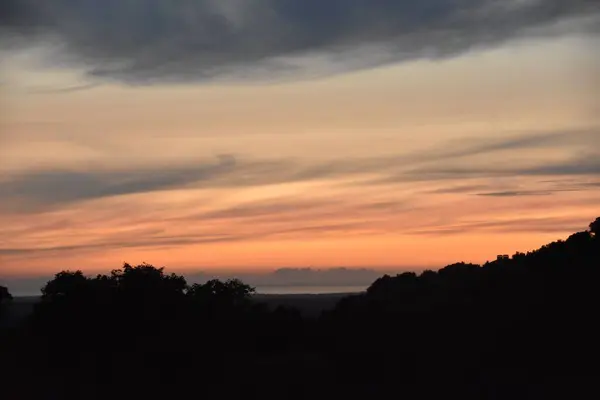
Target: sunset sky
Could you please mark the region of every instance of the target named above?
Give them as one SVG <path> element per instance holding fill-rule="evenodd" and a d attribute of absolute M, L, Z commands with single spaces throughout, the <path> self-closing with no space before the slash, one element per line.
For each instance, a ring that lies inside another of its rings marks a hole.
<path fill-rule="evenodd" d="M 0 9 L 0 275 L 37 275 L 68 269 L 102 271 L 144 261 L 174 269 L 255 271 L 286 267 L 438 268 L 456 261 L 482 262 L 499 254 L 526 251 L 584 229 L 600 212 L 600 6 L 593 0 L 317 0 L 103 0 L 5 0 Z"/>

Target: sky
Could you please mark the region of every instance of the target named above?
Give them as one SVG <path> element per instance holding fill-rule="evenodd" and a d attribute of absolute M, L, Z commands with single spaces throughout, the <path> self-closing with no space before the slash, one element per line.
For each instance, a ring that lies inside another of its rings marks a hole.
<path fill-rule="evenodd" d="M 455 261 L 480 262 L 517 251 L 527 251 L 582 230 L 600 214 L 600 4 L 592 0 L 327 0 L 185 0 L 174 2 L 155 0 L 4 0 L 0 10 L 0 276 L 38 276 L 69 269 L 104 271 L 143 261 L 180 271 L 257 272 L 285 268 L 363 267 L 378 270 L 440 268 Z"/>

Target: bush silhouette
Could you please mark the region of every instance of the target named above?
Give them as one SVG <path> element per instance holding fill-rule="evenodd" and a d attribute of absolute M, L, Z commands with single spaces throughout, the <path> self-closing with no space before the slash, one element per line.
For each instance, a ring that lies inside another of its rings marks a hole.
<path fill-rule="evenodd" d="M 12 300 L 12 296 L 6 287 L 2 286 L 0 286 L 0 322 L 3 322 L 2 321 L 5 317 L 6 312 L 5 307 L 7 307 L 7 303 Z"/>
<path fill-rule="evenodd" d="M 0 286 L 0 304 L 10 301 L 13 297 L 12 296 L 8 290 L 8 288 L 3 286 Z"/>
<path fill-rule="evenodd" d="M 590 228 L 590 232 L 595 236 L 597 236 L 600 232 L 600 217 L 598 218 L 596 218 L 596 220 L 590 223 L 589 228 Z"/>

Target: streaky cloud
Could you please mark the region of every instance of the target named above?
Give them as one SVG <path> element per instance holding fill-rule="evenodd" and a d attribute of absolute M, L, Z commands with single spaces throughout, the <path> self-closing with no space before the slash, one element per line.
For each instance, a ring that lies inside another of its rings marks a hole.
<path fill-rule="evenodd" d="M 100 85 L 97 83 L 88 83 L 90 84 L 85 84 L 69 86 L 62 87 L 40 88 L 25 88 L 26 92 L 30 94 L 38 94 L 42 95 L 47 94 L 56 94 L 77 92 L 92 89 Z"/>
<path fill-rule="evenodd" d="M 462 167 L 429 167 L 414 169 L 406 173 L 383 180 L 385 182 L 403 181 L 412 180 L 445 180 L 459 178 L 475 178 L 496 177 L 519 176 L 568 176 L 575 175 L 596 177 L 600 175 L 600 155 L 574 157 L 568 160 L 560 162 L 546 163 L 534 166 L 511 166 L 507 167 L 503 166 L 495 167 L 484 166 Z"/>
<path fill-rule="evenodd" d="M 32 246 L 26 247 L 0 247 L 0 256 L 13 256 L 38 258 L 50 254 L 70 253 L 81 254 L 92 251 L 107 250 L 140 249 L 181 246 L 188 245 L 201 245 L 221 243 L 228 243 L 261 239 L 273 239 L 285 237 L 299 237 L 309 233 L 313 235 L 345 232 L 349 234 L 356 228 L 367 227 L 367 222 L 361 223 L 349 223 L 327 224 L 310 223 L 303 226 L 299 224 L 292 228 L 280 229 L 267 227 L 261 230 L 257 230 L 247 233 L 197 233 L 185 235 L 151 235 L 140 232 L 140 238 L 107 237 L 101 240 L 74 245 L 39 247 Z"/>
<path fill-rule="evenodd" d="M 479 193 L 478 196 L 497 197 L 508 197 L 531 196 L 544 196 L 551 195 L 555 192 L 548 190 L 525 190 L 521 191 L 501 191 L 497 192 Z"/>
<path fill-rule="evenodd" d="M 543 217 L 538 218 L 515 218 L 506 220 L 484 221 L 480 221 L 464 223 L 448 226 L 438 226 L 429 228 L 425 227 L 407 232 L 412 235 L 434 236 L 463 234 L 466 232 L 501 232 L 514 233 L 518 232 L 533 233 L 555 233 L 560 234 L 571 231 L 584 229 L 586 227 L 585 218 L 561 217 Z"/>
<path fill-rule="evenodd" d="M 305 159 L 242 159 L 232 155 L 220 155 L 212 162 L 204 160 L 174 166 L 156 165 L 133 169 L 121 168 L 97 170 L 91 169 L 75 170 L 53 169 L 25 171 L 0 180 L 0 196 L 6 200 L 5 208 L 11 203 L 14 210 L 38 210 L 50 207 L 58 207 L 71 203 L 108 197 L 186 188 L 242 188 L 284 183 L 304 182 L 325 179 L 351 178 L 364 174 L 374 174 L 380 177 L 363 181 L 357 180 L 350 185 L 376 185 L 420 181 L 442 181 L 456 179 L 503 177 L 518 176 L 584 176 L 595 178 L 600 175 L 600 158 L 594 149 L 600 148 L 600 137 L 596 128 L 577 132 L 552 132 L 476 142 L 462 141 L 449 143 L 445 146 L 413 154 L 375 158 L 333 159 L 316 163 Z M 588 152 L 560 162 L 541 161 L 535 165 L 509 165 L 493 163 L 477 166 L 456 166 L 452 162 L 467 160 L 471 157 L 485 155 L 508 150 L 513 151 L 541 148 L 565 148 L 569 146 L 578 149 L 587 148 Z M 227 211 L 231 214 L 258 211 L 240 209 Z M 588 185 L 589 190 L 594 190 L 596 186 Z"/>

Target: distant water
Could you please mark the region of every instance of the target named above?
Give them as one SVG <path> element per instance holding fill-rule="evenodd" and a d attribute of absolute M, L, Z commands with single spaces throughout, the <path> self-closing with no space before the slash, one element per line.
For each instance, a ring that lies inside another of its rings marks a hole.
<path fill-rule="evenodd" d="M 367 286 L 257 286 L 255 291 L 259 294 L 322 294 L 345 293 L 358 293 L 366 290 Z"/>

